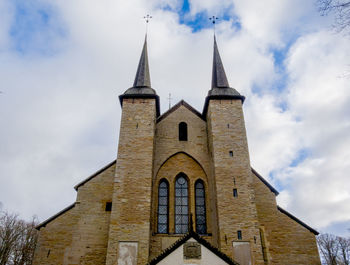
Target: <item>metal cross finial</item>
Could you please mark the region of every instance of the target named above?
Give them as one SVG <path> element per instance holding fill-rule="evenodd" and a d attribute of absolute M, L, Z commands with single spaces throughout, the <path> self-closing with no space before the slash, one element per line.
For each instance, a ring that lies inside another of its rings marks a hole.
<path fill-rule="evenodd" d="M 216 20 L 220 19 L 219 18 L 215 16 L 213 16 L 208 19 L 211 20 L 214 28 L 214 35 L 215 33 L 215 28 Z"/>
<path fill-rule="evenodd" d="M 171 107 L 171 101 L 172 97 L 171 99 L 171 93 L 169 93 L 169 97 L 167 98 L 169 101 L 169 110 Z"/>
<path fill-rule="evenodd" d="M 145 16 L 144 17 L 146 24 L 146 34 L 148 29 L 148 24 L 150 20 L 151 18 L 152 20 L 152 16 L 148 14 Z"/>

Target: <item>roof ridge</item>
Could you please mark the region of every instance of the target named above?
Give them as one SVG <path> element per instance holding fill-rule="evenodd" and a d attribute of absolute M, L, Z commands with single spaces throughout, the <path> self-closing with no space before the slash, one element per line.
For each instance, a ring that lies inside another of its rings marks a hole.
<path fill-rule="evenodd" d="M 159 122 L 165 118 L 180 107 L 180 106 L 184 106 L 185 107 L 196 115 L 200 118 L 205 121 L 205 119 L 202 114 L 188 103 L 184 100 L 182 99 L 174 105 L 169 109 L 157 118 L 157 122 Z"/>
<path fill-rule="evenodd" d="M 109 163 L 105 166 L 94 173 L 85 179 L 74 186 L 74 188 L 76 191 L 79 187 L 83 185 L 90 180 L 96 176 L 101 173 L 105 170 L 111 166 L 115 163 L 116 163 L 117 159 L 113 160 L 113 161 Z"/>
<path fill-rule="evenodd" d="M 40 230 L 41 227 L 45 227 L 48 223 L 55 219 L 66 212 L 71 209 L 75 206 L 76 202 L 74 202 L 74 203 L 65 208 L 52 216 L 47 219 L 36 226 L 35 229 Z"/>
<path fill-rule="evenodd" d="M 316 235 L 317 235 L 320 233 L 314 229 L 296 217 L 284 209 L 282 208 L 278 205 L 277 204 L 277 209 L 282 213 L 286 215 L 298 223 L 303 226 L 311 232 L 315 234 Z"/>
<path fill-rule="evenodd" d="M 279 192 L 264 178 L 253 168 L 251 166 L 251 169 L 254 175 L 258 177 L 260 180 L 261 181 L 269 188 L 271 192 L 273 192 L 276 196 L 279 195 Z"/>

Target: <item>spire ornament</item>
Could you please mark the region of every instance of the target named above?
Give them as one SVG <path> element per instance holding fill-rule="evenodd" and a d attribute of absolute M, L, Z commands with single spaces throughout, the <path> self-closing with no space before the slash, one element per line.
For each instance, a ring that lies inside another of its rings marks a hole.
<path fill-rule="evenodd" d="M 148 24 L 153 17 L 150 15 L 148 14 L 145 16 L 144 17 L 146 24 L 146 34 L 147 36 L 148 28 Z"/>
<path fill-rule="evenodd" d="M 214 36 L 215 34 L 215 28 L 216 20 L 220 19 L 219 18 L 215 16 L 213 16 L 209 18 L 209 21 L 210 19 L 213 25 L 214 31 Z"/>

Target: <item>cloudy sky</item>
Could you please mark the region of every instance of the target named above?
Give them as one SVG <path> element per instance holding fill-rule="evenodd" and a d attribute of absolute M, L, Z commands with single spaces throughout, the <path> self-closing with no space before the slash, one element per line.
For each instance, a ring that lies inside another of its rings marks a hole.
<path fill-rule="evenodd" d="M 121 110 L 117 97 L 132 85 L 143 42 L 145 31 L 144 15 L 150 13 L 153 17 L 148 30 L 149 57 L 152 85 L 160 96 L 162 113 L 168 109 L 168 93 L 172 95 L 172 105 L 183 99 L 202 112 L 204 100 L 211 83 L 211 67 L 213 43 L 213 31 L 208 18 L 213 15 L 219 16 L 216 29 L 217 40 L 230 85 L 246 96 L 244 108 L 252 166 L 280 191 L 277 203 L 319 231 L 349 236 L 350 218 L 350 39 L 342 34 L 335 34 L 331 27 L 333 16 L 320 17 L 314 0 L 220 0 L 127 0 L 80 0 L 70 1 L 48 0 L 0 0 L 0 200 L 3 209 L 18 213 L 27 220 L 36 214 L 41 222 L 75 201 L 76 194 L 73 186 L 116 158 Z"/>

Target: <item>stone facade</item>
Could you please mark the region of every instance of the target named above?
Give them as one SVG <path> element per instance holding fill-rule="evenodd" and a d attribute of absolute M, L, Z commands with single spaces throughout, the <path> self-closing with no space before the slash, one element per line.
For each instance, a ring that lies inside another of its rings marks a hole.
<path fill-rule="evenodd" d="M 138 264 L 146 264 L 149 256 L 149 247 L 151 220 L 150 221 L 151 205 L 154 143 L 156 111 L 155 99 L 124 99 L 120 130 L 118 153 L 118 157 L 116 165 L 116 172 L 114 180 L 113 203 L 110 226 L 107 258 L 106 265 L 115 265 L 118 259 L 118 242 L 138 242 Z"/>
<path fill-rule="evenodd" d="M 113 187 L 113 181 L 115 173 L 115 163 L 112 163 L 96 175 L 93 175 L 87 182 L 83 182 L 76 187 L 77 191 L 77 198 L 75 204 L 69 207 L 62 212 L 50 219 L 40 225 L 39 239 L 34 258 L 34 264 L 50 265 L 67 264 L 89 264 L 100 265 L 105 264 L 108 240 L 108 235 L 110 219 L 110 212 L 105 211 L 106 203 L 112 201 Z"/>
<path fill-rule="evenodd" d="M 253 186 L 246 134 L 242 108 L 242 104 L 240 100 L 210 100 L 207 114 L 209 143 L 212 161 L 212 177 L 215 183 L 218 213 L 219 243 L 220 248 L 226 255 L 233 255 L 232 242 L 238 239 L 238 231 L 241 231 L 242 240 L 250 242 L 251 250 L 253 259 L 253 263 L 262 264 L 262 256 L 260 240 L 254 241 L 254 237 L 259 239 L 259 229 L 257 223 L 257 212 L 255 204 L 255 196 Z M 237 190 L 237 197 L 233 197 L 233 189 Z"/>
<path fill-rule="evenodd" d="M 77 194 L 76 202 L 37 227 L 40 232 L 33 265 L 99 265 L 184 264 L 224 264 L 259 265 L 275 264 L 282 265 L 321 265 L 315 239 L 316 231 L 277 205 L 275 197 L 279 193 L 251 168 L 242 105 L 245 98 L 229 86 L 214 37 L 214 53 L 212 87 L 205 102 L 203 113 L 198 112 L 183 100 L 160 116 L 159 99 L 150 82 L 146 39 L 144 44 L 134 84 L 119 97 L 122 107 L 122 112 L 117 159 L 76 186 Z M 203 245 L 203 259 L 182 259 L 184 252 L 178 247 L 191 238 Z M 185 184 L 183 189 L 176 188 L 180 181 Z"/>
<path fill-rule="evenodd" d="M 289 264 L 320 264 L 320 260 L 318 255 L 318 251 L 315 238 L 315 231 L 304 226 L 294 220 L 283 211 L 278 210 L 279 208 L 276 203 L 275 194 L 261 181 L 256 177 L 254 177 L 254 185 L 256 206 L 258 214 L 259 225 L 263 235 L 264 246 L 266 244 L 266 259 L 270 262 L 267 264 Z"/>
<path fill-rule="evenodd" d="M 174 189 L 175 177 L 181 172 L 185 173 L 189 182 L 189 210 L 195 216 L 194 184 L 200 178 L 205 185 L 207 232 L 203 238 L 219 249 L 228 256 L 235 259 L 235 242 L 247 242 L 250 249 L 251 264 L 320 264 L 315 239 L 315 231 L 277 206 L 275 197 L 277 193 L 251 169 L 250 163 L 241 100 L 210 100 L 206 117 L 203 116 L 186 103 L 182 101 L 160 117 L 156 118 L 155 99 L 124 99 L 117 160 L 76 186 L 77 198 L 75 204 L 38 226 L 40 234 L 34 265 L 62 264 L 67 265 L 90 264 L 118 264 L 118 247 L 124 242 L 131 242 L 137 245 L 137 264 L 144 264 L 156 257 L 183 235 L 174 233 Z M 157 234 L 158 184 L 161 179 L 166 179 L 169 184 L 169 234 Z M 186 122 L 188 126 L 188 141 L 179 141 L 178 128 L 179 122 Z M 107 202 L 112 202 L 112 211 L 106 211 Z M 237 197 L 233 197 L 233 189 L 237 190 Z M 238 230 L 242 238 L 238 239 Z"/>

